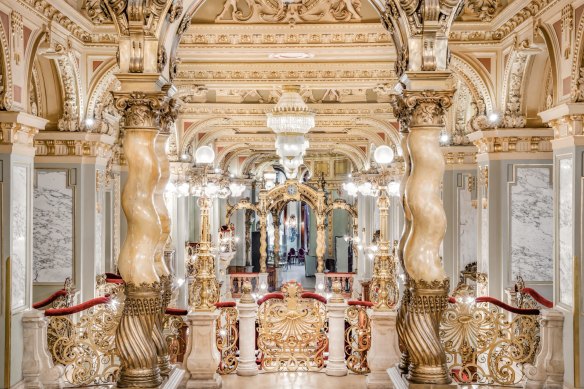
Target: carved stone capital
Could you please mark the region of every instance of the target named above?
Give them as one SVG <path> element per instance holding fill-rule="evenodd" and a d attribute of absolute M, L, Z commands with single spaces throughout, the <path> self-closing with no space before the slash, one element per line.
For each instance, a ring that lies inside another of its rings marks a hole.
<path fill-rule="evenodd" d="M 129 128 L 159 128 L 161 123 L 161 114 L 163 113 L 166 102 L 166 94 L 163 92 L 145 93 L 143 92 L 135 91 L 130 93 L 124 92 L 114 92 L 115 104 L 116 108 L 122 113 L 125 120 L 124 127 Z"/>
<path fill-rule="evenodd" d="M 160 122 L 161 125 L 160 130 L 161 133 L 171 134 L 173 126 L 178 116 L 179 110 L 179 101 L 171 97 L 163 106 L 161 111 Z"/>
<path fill-rule="evenodd" d="M 431 90 L 417 91 L 409 91 L 405 90 L 402 95 L 393 95 L 391 101 L 394 110 L 394 114 L 400 122 L 400 128 L 404 131 L 408 128 L 416 126 L 444 126 L 444 116 L 446 111 L 452 104 L 454 91 L 450 90 L 446 91 L 435 91 Z"/>

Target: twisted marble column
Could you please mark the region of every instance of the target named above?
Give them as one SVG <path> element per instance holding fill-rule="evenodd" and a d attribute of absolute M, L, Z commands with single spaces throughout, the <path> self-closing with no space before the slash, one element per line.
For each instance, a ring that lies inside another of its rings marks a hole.
<path fill-rule="evenodd" d="M 444 270 L 439 253 L 441 243 L 446 232 L 446 218 L 441 199 L 441 185 L 445 168 L 444 158 L 439 146 L 439 137 L 444 125 L 444 112 L 451 105 L 452 91 L 426 91 L 405 91 L 402 98 L 404 105 L 411 114 L 410 131 L 407 142 L 411 163 L 411 173 L 405 185 L 405 200 L 411 214 L 410 232 L 403 250 L 404 265 L 409 277 L 409 285 L 410 295 L 403 329 L 403 338 L 410 360 L 408 380 L 413 383 L 436 384 L 445 384 L 451 381 L 447 370 L 445 354 L 439 336 L 439 325 L 442 313 L 446 307 L 449 282 Z"/>
<path fill-rule="evenodd" d="M 272 214 L 273 218 L 274 238 L 274 262 L 278 264 L 280 257 L 279 252 L 280 254 L 280 234 L 279 213 L 277 212 L 273 212 Z"/>
<path fill-rule="evenodd" d="M 116 335 L 116 345 L 122 362 L 117 387 L 158 387 L 162 381 L 157 361 L 157 351 L 152 336 L 156 320 L 161 310 L 160 279 L 156 271 L 154 258 L 162 233 L 162 227 L 154 201 L 154 197 L 160 176 L 160 165 L 155 146 L 155 142 L 158 132 L 160 107 L 164 99 L 164 93 L 115 93 L 117 108 L 125 115 L 125 135 L 123 145 L 128 167 L 128 180 L 122 195 L 122 206 L 126 216 L 128 225 L 127 237 L 121 249 L 118 264 L 119 270 L 125 282 L 125 301 L 123 313 Z"/>
<path fill-rule="evenodd" d="M 409 281 L 409 277 L 405 269 L 403 251 L 411 229 L 411 214 L 405 196 L 405 187 L 411 171 L 411 163 L 407 144 L 408 136 L 407 127 L 409 123 L 402 120 L 400 124 L 401 130 L 401 146 L 404 162 L 404 174 L 400 186 L 400 197 L 404 214 L 404 225 L 396 253 L 405 277 L 403 294 L 399 304 L 396 327 L 401 355 L 399 366 L 402 373 L 407 374 L 409 369 L 409 355 L 404 337 L 405 337 L 405 318 L 410 298 Z"/>
<path fill-rule="evenodd" d="M 171 370 L 167 344 L 163 332 L 164 315 L 172 296 L 172 275 L 165 262 L 164 255 L 164 250 L 169 236 L 171 232 L 171 219 L 164 198 L 164 193 L 170 177 L 170 163 L 166 154 L 166 145 L 175 119 L 178 113 L 177 106 L 175 100 L 171 99 L 164 107 L 161 117 L 161 130 L 155 141 L 155 150 L 160 168 L 160 178 L 157 184 L 154 195 L 154 204 L 158 213 L 161 225 L 161 235 L 157 245 L 154 258 L 156 271 L 160 279 L 162 299 L 162 303 L 160 311 L 157 316 L 153 332 L 153 338 L 157 352 L 158 365 L 162 376 L 168 376 Z"/>

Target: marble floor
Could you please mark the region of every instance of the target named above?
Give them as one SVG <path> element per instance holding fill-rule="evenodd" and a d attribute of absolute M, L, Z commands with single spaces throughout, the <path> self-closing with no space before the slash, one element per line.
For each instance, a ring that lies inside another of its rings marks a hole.
<path fill-rule="evenodd" d="M 323 373 L 294 372 L 283 372 L 281 373 L 265 373 L 250 377 L 241 377 L 234 374 L 223 376 L 223 389 L 272 389 L 276 388 L 281 389 L 295 389 L 299 388 L 304 389 L 326 389 L 330 388 L 339 389 L 357 389 L 366 387 L 365 380 L 365 376 L 350 374 L 344 377 L 330 377 Z"/>
<path fill-rule="evenodd" d="M 282 268 L 280 274 L 280 279 L 282 283 L 293 280 L 300 282 L 304 290 L 314 290 L 316 281 L 315 277 L 305 277 L 305 265 L 291 265 L 288 269 Z"/>

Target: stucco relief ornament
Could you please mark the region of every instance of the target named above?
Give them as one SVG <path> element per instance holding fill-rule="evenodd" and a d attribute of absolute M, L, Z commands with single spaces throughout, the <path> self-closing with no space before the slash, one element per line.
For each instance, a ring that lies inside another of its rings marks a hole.
<path fill-rule="evenodd" d="M 466 2 L 466 7 L 477 15 L 481 21 L 487 22 L 491 21 L 496 13 L 498 2 L 497 0 L 471 0 Z"/>
<path fill-rule="evenodd" d="M 361 20 L 360 8 L 361 0 L 267 0 L 225 0 L 223 10 L 216 18 L 216 23 L 263 23 L 286 22 L 293 24 L 307 22 L 348 22 Z"/>
<path fill-rule="evenodd" d="M 580 102 L 584 101 L 584 67 L 580 67 L 579 72 L 579 76 L 576 82 L 576 86 L 572 92 L 571 95 L 571 99 L 575 102 Z"/>
<path fill-rule="evenodd" d="M 149 96 L 142 92 L 134 92 L 127 95 L 118 97 L 116 101 L 116 108 L 122 112 L 124 112 L 124 126 L 137 128 L 152 127 L 158 128 L 161 104 L 161 96 Z"/>

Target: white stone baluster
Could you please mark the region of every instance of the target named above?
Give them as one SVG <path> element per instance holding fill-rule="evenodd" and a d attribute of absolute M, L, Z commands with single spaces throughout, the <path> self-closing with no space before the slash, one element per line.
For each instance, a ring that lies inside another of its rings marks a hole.
<path fill-rule="evenodd" d="M 47 334 L 47 321 L 43 312 L 36 310 L 31 310 L 24 313 L 22 318 L 23 330 L 23 339 L 24 345 L 22 367 L 25 388 L 36 388 L 43 389 L 60 388 L 64 385 L 62 377 L 64 372 L 63 366 L 54 366 L 51 356 L 48 349 Z"/>
<path fill-rule="evenodd" d="M 344 376 L 348 374 L 348 370 L 345 361 L 345 313 L 348 306 L 341 294 L 341 284 L 338 280 L 333 283 L 333 295 L 329 300 L 327 304 L 327 312 L 329 324 L 328 332 L 329 330 L 329 355 L 326 367 L 326 374 L 330 376 Z"/>
<path fill-rule="evenodd" d="M 401 353 L 399 349 L 396 328 L 397 311 L 387 310 L 374 310 L 371 315 L 371 347 L 368 353 L 368 360 L 371 371 L 366 380 L 367 388 L 384 389 L 393 387 L 393 385 L 387 371 L 391 367 L 395 366 L 399 362 Z"/>
<path fill-rule="evenodd" d="M 543 309 L 541 313 L 540 329 L 541 333 L 540 346 L 540 350 L 533 365 L 527 365 L 525 370 L 527 378 L 524 388 L 529 389 L 537 389 L 541 388 L 552 389 L 562 389 L 564 380 L 563 330 L 564 318 L 563 314 L 559 311 L 554 309 Z"/>
<path fill-rule="evenodd" d="M 239 303 L 237 304 L 239 320 L 239 362 L 237 370 L 237 374 L 241 376 L 253 376 L 258 374 L 258 368 L 256 363 L 255 350 L 255 344 L 256 334 L 255 325 L 257 316 L 258 308 L 257 304 L 251 296 L 251 282 L 246 281 L 243 286 L 243 293 Z"/>

